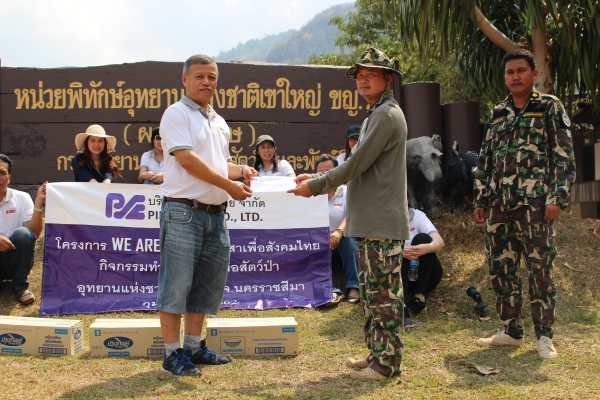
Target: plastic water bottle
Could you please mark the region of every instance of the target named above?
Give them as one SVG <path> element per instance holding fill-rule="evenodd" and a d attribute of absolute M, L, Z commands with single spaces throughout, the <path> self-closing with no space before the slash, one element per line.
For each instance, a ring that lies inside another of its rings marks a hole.
<path fill-rule="evenodd" d="M 419 264 L 418 259 L 415 259 L 410 261 L 410 263 L 408 273 L 408 277 L 409 281 L 414 282 L 418 280 L 418 272 Z"/>

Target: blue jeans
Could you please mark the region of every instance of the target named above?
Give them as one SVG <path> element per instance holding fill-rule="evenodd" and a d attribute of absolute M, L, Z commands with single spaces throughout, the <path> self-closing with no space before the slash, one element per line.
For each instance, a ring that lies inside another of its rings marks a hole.
<path fill-rule="evenodd" d="M 26 227 L 19 227 L 8 237 L 15 247 L 15 250 L 0 252 L 0 279 L 8 279 L 12 280 L 12 287 L 16 290 L 23 290 L 28 289 L 29 285 L 28 276 L 32 268 L 34 259 L 36 238 L 32 231 Z"/>
<path fill-rule="evenodd" d="M 195 207 L 173 202 L 163 202 L 160 224 L 160 238 L 161 258 L 158 282 L 158 293 L 156 310 L 176 314 L 190 312 L 216 315 L 221 306 L 229 262 L 230 246 L 229 235 L 223 211 L 218 214 L 208 213 Z"/>
<path fill-rule="evenodd" d="M 346 283 L 346 293 L 350 288 L 359 289 L 358 270 L 358 253 L 356 241 L 353 237 L 348 237 L 342 236 L 337 248 L 332 251 L 332 257 L 338 257 L 341 259 L 345 273 Z"/>

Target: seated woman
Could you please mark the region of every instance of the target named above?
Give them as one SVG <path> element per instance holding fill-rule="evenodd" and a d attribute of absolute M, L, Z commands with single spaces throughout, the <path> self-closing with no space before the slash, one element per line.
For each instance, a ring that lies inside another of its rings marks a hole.
<path fill-rule="evenodd" d="M 162 144 L 162 139 L 159 132 L 159 127 L 152 130 L 151 144 L 152 142 L 153 149 L 142 154 L 138 178 L 138 183 L 160 185 L 163 183 L 164 169 L 164 160 Z"/>
<path fill-rule="evenodd" d="M 349 127 L 346 134 L 345 147 L 345 152 L 340 154 L 337 158 L 338 165 L 341 165 L 348 158 L 352 155 L 351 150 L 355 147 L 358 142 L 361 127 L 357 125 L 354 125 Z"/>
<path fill-rule="evenodd" d="M 337 258 L 341 259 L 345 273 L 346 283 L 346 301 L 352 304 L 358 304 L 360 301 L 358 275 L 358 255 L 357 246 L 354 238 L 343 236 L 346 225 L 346 210 L 347 204 L 346 199 L 347 187 L 343 185 L 336 188 L 328 193 L 330 233 L 329 244 L 332 251 L 332 259 Z M 338 164 L 336 159 L 331 154 L 322 154 L 316 162 L 316 173 L 325 172 L 335 168 Z M 344 295 L 341 290 L 334 288 L 334 298 L 325 306 L 332 306 L 344 299 Z"/>
<path fill-rule="evenodd" d="M 74 174 L 75 182 L 87 182 L 110 183 L 116 177 L 120 177 L 119 168 L 113 158 L 108 152 L 115 152 L 116 140 L 115 136 L 106 135 L 105 130 L 99 125 L 92 125 L 87 128 L 86 132 L 77 134 L 75 140 L 75 144 L 78 152 L 72 159 L 72 167 Z"/>
<path fill-rule="evenodd" d="M 256 160 L 253 168 L 258 172 L 258 176 L 284 176 L 295 177 L 296 175 L 291 165 L 286 160 L 278 160 L 276 152 L 276 144 L 272 137 L 268 135 L 260 135 L 256 142 Z"/>
<path fill-rule="evenodd" d="M 436 254 L 443 249 L 445 245 L 443 239 L 437 231 L 435 227 L 423 212 L 409 207 L 410 239 L 405 242 L 401 271 L 405 300 L 405 326 L 407 326 L 406 319 L 410 319 L 411 315 L 417 315 L 426 309 L 426 295 L 434 289 L 439 283 L 443 275 L 443 270 L 439 259 Z M 415 282 L 409 280 L 408 272 L 410 268 L 410 261 L 418 258 L 418 276 Z M 411 295 L 412 299 L 406 301 Z"/>

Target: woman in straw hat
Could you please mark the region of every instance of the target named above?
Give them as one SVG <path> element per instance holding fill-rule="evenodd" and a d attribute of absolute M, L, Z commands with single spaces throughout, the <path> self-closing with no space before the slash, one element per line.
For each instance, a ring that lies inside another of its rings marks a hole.
<path fill-rule="evenodd" d="M 115 151 L 116 139 L 114 136 L 106 135 L 105 130 L 99 125 L 92 125 L 87 128 L 85 133 L 76 134 L 75 143 L 78 152 L 72 159 L 72 167 L 75 178 L 75 182 L 88 182 L 111 183 L 115 177 L 120 177 L 119 168 L 113 158 L 109 153 Z"/>

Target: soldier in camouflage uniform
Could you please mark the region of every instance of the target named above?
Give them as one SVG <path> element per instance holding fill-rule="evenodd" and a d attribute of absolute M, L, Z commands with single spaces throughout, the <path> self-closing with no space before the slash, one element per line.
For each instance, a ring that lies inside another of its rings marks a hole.
<path fill-rule="evenodd" d="M 405 118 L 390 89 L 393 73 L 399 73 L 385 54 L 374 48 L 369 48 L 357 63 L 345 73 L 348 78 L 355 79 L 358 92 L 371 105 L 362 125 L 358 143 L 352 150 L 352 156 L 339 166 L 326 172 L 312 175 L 304 174 L 297 177 L 298 186 L 288 192 L 307 197 L 327 193 L 344 182 L 348 182 L 346 236 L 355 237 L 357 242 L 360 269 L 359 276 L 360 295 L 366 318 L 364 332 L 369 355 L 363 360 L 348 359 L 346 365 L 354 370 L 350 375 L 353 379 L 368 380 L 381 380 L 400 375 L 403 346 L 403 293 L 400 273 L 404 240 L 410 238 L 406 185 L 406 146 L 407 130 Z"/>
<path fill-rule="evenodd" d="M 477 343 L 483 346 L 509 345 L 524 346 L 522 312 L 523 294 L 518 269 L 522 258 L 529 271 L 529 292 L 532 318 L 537 339 L 538 354 L 543 358 L 556 358 L 557 353 L 552 343 L 555 302 L 557 292 L 552 275 L 553 261 L 556 254 L 553 223 L 560 214 L 560 210 L 568 205 L 569 189 L 575 177 L 575 167 L 569 119 L 560 101 L 554 96 L 539 93 L 532 85 L 538 74 L 532 52 L 520 49 L 504 55 L 504 78 L 511 94 L 492 109 L 487 132 L 481 148 L 474 184 L 474 215 L 477 223 L 484 223 L 484 210 L 489 209 L 486 228 L 486 247 L 491 281 L 497 296 L 496 308 L 505 329 L 490 338 L 480 338 Z"/>

